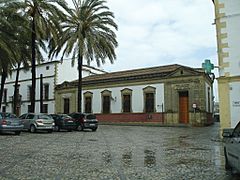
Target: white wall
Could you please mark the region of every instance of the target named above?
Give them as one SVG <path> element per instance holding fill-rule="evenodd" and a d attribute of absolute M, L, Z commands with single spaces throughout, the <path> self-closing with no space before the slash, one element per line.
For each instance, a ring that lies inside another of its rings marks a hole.
<path fill-rule="evenodd" d="M 240 48 L 239 50 L 240 44 L 240 38 L 239 34 L 240 24 L 240 1 L 238 0 L 219 0 L 219 3 L 224 3 L 224 8 L 220 8 L 220 13 L 225 13 L 227 17 L 222 17 L 219 22 L 226 22 L 226 28 L 221 29 L 221 33 L 227 33 L 227 38 L 223 39 L 222 42 L 224 43 L 228 43 L 228 47 L 223 49 L 223 52 L 229 52 L 229 57 L 224 58 L 224 62 L 230 62 L 230 67 L 223 68 L 225 69 L 221 71 L 220 72 L 220 76 L 227 72 L 229 72 L 231 76 L 235 76 L 239 75 L 240 69 Z"/>
<path fill-rule="evenodd" d="M 44 104 L 48 104 L 48 111 L 51 113 L 55 112 L 54 111 L 54 83 L 54 63 L 50 63 L 42 66 L 38 66 L 36 69 L 36 94 L 35 98 L 36 100 L 40 100 L 40 74 L 43 74 L 43 84 L 47 83 L 48 85 L 49 83 L 49 99 L 52 99 L 52 101 L 44 101 Z M 29 99 L 28 98 L 28 86 L 32 85 L 30 68 L 29 71 L 24 71 L 23 68 L 20 72 L 19 77 L 19 85 L 20 83 L 19 94 L 23 96 L 22 97 L 21 114 L 26 113 L 28 110 L 28 105 L 30 105 L 30 103 Z M 10 96 L 13 96 L 14 92 L 14 88 L 16 75 L 16 71 L 14 71 L 11 77 L 10 75 L 8 79 L 7 77 L 6 83 L 4 89 L 7 89 L 7 102 L 11 101 L 10 100 Z M 8 102 L 8 106 L 6 106 L 6 111 L 11 112 L 12 112 L 12 104 Z M 36 102 L 35 112 L 40 112 L 40 102 Z M 46 66 L 49 66 L 49 70 L 46 69 Z M 25 102 L 23 101 L 29 101 L 29 102 Z"/>
<path fill-rule="evenodd" d="M 49 99 L 52 101 L 44 101 L 43 104 L 48 104 L 48 113 L 55 113 L 55 100 L 54 93 L 55 83 L 59 84 L 65 81 L 72 81 L 78 79 L 78 73 L 77 66 L 73 67 L 71 65 L 71 61 L 63 61 L 62 65 L 59 61 L 51 61 L 53 62 L 44 63 L 36 67 L 36 94 L 35 99 L 40 101 L 40 74 L 43 74 L 43 84 L 49 84 Z M 28 71 L 20 70 L 19 81 L 20 87 L 19 92 L 22 97 L 21 113 L 20 114 L 28 112 L 28 105 L 30 105 L 30 101 L 27 96 L 28 92 L 28 86 L 32 84 L 31 80 L 32 76 L 30 67 Z M 14 70 L 11 75 L 6 79 L 6 83 L 4 88 L 7 89 L 7 102 L 11 101 L 10 100 L 9 96 L 13 96 L 14 90 L 14 86 L 16 75 L 16 70 Z M 94 74 L 100 74 L 105 72 L 95 68 L 91 68 L 90 66 L 83 66 L 83 77 L 85 77 Z M 40 112 L 40 102 L 38 101 L 35 105 L 35 112 Z M 6 107 L 6 111 L 12 112 L 12 104 L 8 103 Z M 27 100 L 29 102 L 23 102 Z M 4 106 L 4 104 L 1 105 Z"/>
<path fill-rule="evenodd" d="M 142 113 L 144 109 L 144 103 L 143 88 L 147 87 L 148 86 L 155 87 L 156 89 L 156 94 L 155 98 L 156 102 L 155 104 L 156 112 L 162 112 L 162 108 L 161 106 L 164 102 L 164 84 L 147 84 L 145 85 L 132 86 L 128 86 L 109 88 L 104 89 L 84 90 L 83 92 L 84 94 L 87 90 L 88 91 L 93 93 L 93 97 L 92 104 L 93 113 L 101 113 L 102 109 L 101 110 L 102 106 L 101 92 L 105 90 L 108 90 L 112 92 L 112 96 L 114 100 L 111 100 L 111 113 L 121 113 L 122 109 L 122 105 L 121 92 L 124 88 L 128 88 L 132 90 L 132 111 L 135 113 Z M 83 111 L 84 109 L 84 97 L 82 103 Z"/>
<path fill-rule="evenodd" d="M 55 83 L 59 84 L 63 83 L 65 81 L 70 81 L 77 80 L 78 78 L 78 67 L 76 62 L 73 68 L 71 64 L 71 60 L 65 60 L 61 63 L 59 62 L 57 66 L 58 66 L 58 71 L 57 82 Z M 103 72 L 103 71 L 93 68 L 92 68 L 88 66 L 83 66 L 82 77 L 84 77 L 95 74 L 102 74 Z"/>
<path fill-rule="evenodd" d="M 240 95 L 239 97 L 240 89 L 240 82 L 233 82 L 235 83 L 230 83 L 230 106 L 231 122 L 231 126 L 233 129 L 240 120 Z"/>

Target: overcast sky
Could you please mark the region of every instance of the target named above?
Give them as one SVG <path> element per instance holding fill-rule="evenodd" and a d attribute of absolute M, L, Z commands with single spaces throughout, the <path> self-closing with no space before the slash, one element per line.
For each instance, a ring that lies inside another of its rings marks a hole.
<path fill-rule="evenodd" d="M 119 45 L 116 50 L 117 58 L 114 64 L 107 63 L 101 67 L 105 70 L 110 72 L 123 70 L 164 65 L 173 64 L 178 64 L 193 67 L 201 67 L 202 62 L 206 59 L 210 59 L 216 66 L 217 64 L 216 32 L 214 23 L 214 6 L 211 0 L 107 0 L 106 4 L 115 15 L 115 20 L 119 28 L 117 32 L 116 32 Z M 70 3 L 72 0 L 65 0 Z"/>
<path fill-rule="evenodd" d="M 115 20 L 119 28 L 117 32 L 116 32 L 119 45 L 116 50 L 117 54 L 117 58 L 114 64 L 106 63 L 102 68 L 108 71 L 116 71 L 136 68 L 147 67 L 171 64 L 179 64 L 194 67 L 201 67 L 201 63 L 206 59 L 210 59 L 215 64 L 217 63 L 216 54 L 216 40 L 215 25 L 211 25 L 214 21 L 214 6 L 211 0 L 107 0 L 106 4 L 115 15 Z M 72 0 L 65 0 L 70 4 Z"/>

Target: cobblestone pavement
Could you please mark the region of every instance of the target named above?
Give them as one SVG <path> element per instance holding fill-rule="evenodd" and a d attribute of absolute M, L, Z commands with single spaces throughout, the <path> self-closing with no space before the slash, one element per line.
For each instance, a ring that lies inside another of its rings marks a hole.
<path fill-rule="evenodd" d="M 24 131 L 20 136 L 8 135 L 0 135 L 0 179 L 54 179 L 59 180 L 63 179 L 110 180 L 185 180 L 193 179 L 200 180 L 223 180 L 240 179 L 237 175 L 228 175 L 224 168 L 223 145 L 218 136 L 219 130 L 219 124 L 215 122 L 215 125 L 207 127 L 154 127 L 132 126 L 117 126 L 101 125 L 96 132 L 87 131 L 81 132 L 55 132 L 51 134 L 41 132 L 32 134 Z"/>

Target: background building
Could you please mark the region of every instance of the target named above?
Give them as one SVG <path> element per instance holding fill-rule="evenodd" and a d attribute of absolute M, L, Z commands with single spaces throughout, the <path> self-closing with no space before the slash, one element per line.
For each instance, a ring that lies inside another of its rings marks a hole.
<path fill-rule="evenodd" d="M 158 122 L 168 124 L 188 124 L 196 126 L 202 126 L 212 123 L 213 103 L 213 94 L 212 85 L 213 81 L 208 75 L 204 73 L 202 69 L 196 69 L 175 64 L 166 66 L 139 69 L 94 75 L 83 78 L 83 87 L 82 102 L 83 112 L 92 113 L 97 114 L 98 119 L 102 122 Z M 77 80 L 70 82 L 65 82 L 56 86 L 56 113 L 69 113 L 77 111 Z"/>
<path fill-rule="evenodd" d="M 218 83 L 219 93 L 219 99 L 220 117 L 221 129 L 229 127 L 234 127 L 240 119 L 240 64 L 240 38 L 239 34 L 240 24 L 240 0 L 214 0 L 215 10 L 215 17 L 217 36 L 218 53 L 219 73 Z"/>
<path fill-rule="evenodd" d="M 65 81 L 70 81 L 76 79 L 78 76 L 78 71 L 77 66 L 73 67 L 71 65 L 71 61 L 63 61 L 62 63 L 58 61 L 52 61 L 37 65 L 36 70 L 36 105 L 35 112 L 40 112 L 40 76 L 42 73 L 43 79 L 43 112 L 50 113 L 55 113 L 55 96 L 54 94 L 55 86 L 64 82 Z M 19 115 L 28 112 L 30 109 L 31 83 L 32 83 L 31 78 L 31 66 L 28 70 L 20 69 L 19 81 L 18 86 L 19 97 L 18 110 L 17 114 Z M 16 74 L 16 70 L 13 70 L 11 75 L 7 78 L 4 89 L 3 101 L 1 109 L 4 112 L 13 112 L 13 99 L 15 80 Z M 104 73 L 106 72 L 89 66 L 83 65 L 83 77 L 95 74 Z"/>

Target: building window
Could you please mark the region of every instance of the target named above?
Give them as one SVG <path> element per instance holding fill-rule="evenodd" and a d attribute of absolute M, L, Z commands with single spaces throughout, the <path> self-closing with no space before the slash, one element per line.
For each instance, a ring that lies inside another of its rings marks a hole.
<path fill-rule="evenodd" d="M 130 110 L 131 107 L 130 106 L 131 102 L 130 95 L 123 95 L 123 112 L 131 112 L 131 108 Z"/>
<path fill-rule="evenodd" d="M 108 114 L 106 113 L 110 113 L 110 96 L 106 95 L 104 96 L 103 97 L 103 113 Z"/>
<path fill-rule="evenodd" d="M 49 70 L 49 66 L 46 66 L 46 70 Z"/>
<path fill-rule="evenodd" d="M 105 91 L 101 92 L 102 94 L 102 113 L 106 114 L 111 113 L 111 92 L 107 90 L 103 90 Z"/>
<path fill-rule="evenodd" d="M 143 89 L 144 95 L 144 112 L 148 113 L 152 113 L 155 112 L 155 98 L 156 88 L 149 86 Z"/>
<path fill-rule="evenodd" d="M 146 100 L 145 98 L 145 109 L 147 113 L 151 113 L 154 112 L 154 94 L 152 93 L 146 93 L 145 96 Z"/>
<path fill-rule="evenodd" d="M 210 97 L 210 87 L 206 88 L 208 89 L 208 94 L 206 95 L 208 95 L 207 99 L 208 103 L 208 112 L 211 112 L 211 105 L 210 100 L 211 102 Z"/>
<path fill-rule="evenodd" d="M 32 86 L 30 85 L 28 86 L 27 97 L 29 101 L 31 100 L 32 92 Z"/>
<path fill-rule="evenodd" d="M 84 111 L 87 113 L 91 113 L 92 111 L 92 96 L 93 96 L 92 92 L 88 92 L 90 91 L 84 93 Z"/>
<path fill-rule="evenodd" d="M 132 90 L 130 89 L 126 88 L 122 90 L 121 89 L 122 99 L 122 112 L 127 113 L 132 112 L 131 108 L 132 110 L 131 104 Z"/>
<path fill-rule="evenodd" d="M 4 89 L 3 98 L 3 102 L 6 103 L 7 101 L 7 89 Z"/>
<path fill-rule="evenodd" d="M 44 95 L 43 93 L 44 100 L 48 100 L 49 98 L 49 84 L 44 84 Z"/>
<path fill-rule="evenodd" d="M 91 113 L 92 103 L 92 98 L 90 97 L 85 97 L 85 112 L 87 113 Z"/>
<path fill-rule="evenodd" d="M 48 113 L 48 104 L 43 104 L 43 108 L 42 112 L 44 113 Z"/>
<path fill-rule="evenodd" d="M 69 114 L 70 110 L 70 99 L 68 98 L 64 98 L 64 114 Z"/>
<path fill-rule="evenodd" d="M 2 112 L 5 113 L 6 111 L 6 106 L 2 106 Z"/>

